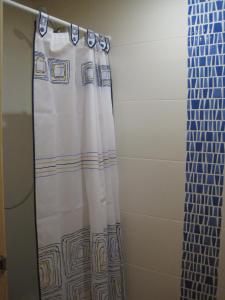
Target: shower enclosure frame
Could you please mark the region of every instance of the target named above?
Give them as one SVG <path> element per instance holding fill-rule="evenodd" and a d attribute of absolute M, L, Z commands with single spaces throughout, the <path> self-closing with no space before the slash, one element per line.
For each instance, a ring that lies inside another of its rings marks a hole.
<path fill-rule="evenodd" d="M 3 65 L 3 2 L 4 1 L 0 0 L 0 257 L 6 258 L 6 250 L 5 227 L 5 221 L 4 204 L 3 181 L 3 139 L 2 122 L 2 114 L 3 92 L 3 71 L 2 73 Z M 0 269 L 0 299 L 3 300 L 7 300 L 8 298 L 7 272 L 5 271 L 1 271 Z M 1 262 L 0 260 L 0 264 L 1 266 Z"/>

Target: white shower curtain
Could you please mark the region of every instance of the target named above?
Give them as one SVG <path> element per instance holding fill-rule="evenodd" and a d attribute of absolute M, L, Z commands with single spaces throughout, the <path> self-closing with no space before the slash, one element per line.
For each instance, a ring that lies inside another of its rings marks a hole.
<path fill-rule="evenodd" d="M 123 267 L 122 263 L 118 191 L 118 181 L 113 118 L 111 96 L 111 78 L 109 62 L 107 53 L 103 51 L 98 43 L 92 48 L 88 47 L 85 38 L 81 38 L 75 47 L 71 42 L 69 32 L 61 33 L 55 33 L 49 28 L 43 38 L 37 31 L 35 37 L 34 56 L 33 93 L 35 151 L 36 210 L 39 256 L 39 269 L 41 292 L 41 299 L 67 300 L 124 300 Z"/>

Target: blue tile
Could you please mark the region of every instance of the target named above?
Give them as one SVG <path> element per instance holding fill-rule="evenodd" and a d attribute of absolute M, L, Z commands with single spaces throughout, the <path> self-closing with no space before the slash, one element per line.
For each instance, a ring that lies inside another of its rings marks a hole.
<path fill-rule="evenodd" d="M 217 9 L 218 10 L 222 10 L 223 8 L 223 1 L 219 0 L 221 1 L 216 1 Z"/>
<path fill-rule="evenodd" d="M 186 193 L 185 202 L 185 216 L 183 254 L 181 291 L 183 300 L 193 299 L 197 298 L 202 299 L 207 291 L 207 300 L 215 300 L 217 285 L 217 274 L 220 240 L 222 196 L 223 192 L 225 149 L 225 98 L 225 34 L 222 30 L 225 22 L 225 1 L 212 1 L 190 0 L 188 14 L 189 33 L 191 36 L 188 40 L 188 76 L 187 131 L 186 179 L 185 188 Z M 202 277 L 199 273 L 203 273 L 207 276 Z"/>
<path fill-rule="evenodd" d="M 199 65 L 201 66 L 205 66 L 206 64 L 206 57 L 200 57 Z"/>
<path fill-rule="evenodd" d="M 222 32 L 222 23 L 215 23 L 214 26 L 214 32 Z"/>
<path fill-rule="evenodd" d="M 205 282 L 205 284 L 208 284 L 213 285 L 213 278 L 209 276 L 207 276 Z"/>

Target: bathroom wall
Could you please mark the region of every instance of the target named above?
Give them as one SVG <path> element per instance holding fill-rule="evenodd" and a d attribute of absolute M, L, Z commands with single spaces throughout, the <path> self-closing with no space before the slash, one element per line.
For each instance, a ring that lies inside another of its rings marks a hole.
<path fill-rule="evenodd" d="M 117 141 L 119 160 L 121 215 L 124 237 L 127 279 L 128 300 L 162 300 L 169 299 L 178 300 L 180 296 L 180 287 L 184 201 L 186 120 L 187 74 L 187 1 L 173 0 L 103 0 L 82 0 L 74 1 L 70 0 L 60 1 L 37 0 L 25 2 L 36 8 L 45 7 L 49 13 L 58 17 L 112 36 L 112 47 L 110 55 L 112 65 Z M 225 276 L 225 233 L 222 229 L 221 254 L 218 299 L 225 299 L 225 288 L 223 283 Z"/>
<path fill-rule="evenodd" d="M 186 1 L 146 0 L 134 1 L 97 1 L 99 5 L 93 5 L 92 17 L 99 23 L 93 25 L 98 30 L 109 32 L 113 38 L 112 60 L 114 91 L 116 110 L 117 141 L 119 153 L 120 189 L 122 223 L 124 231 L 128 286 L 128 300 L 148 300 L 153 299 L 162 300 L 169 299 L 178 300 L 180 295 L 180 280 L 184 193 L 185 132 L 186 120 L 186 26 Z"/>
<path fill-rule="evenodd" d="M 33 165 L 31 101 L 32 51 L 33 20 L 31 15 L 14 8 L 4 5 L 4 79 L 3 77 L 4 89 L 3 110 L 4 166 L 5 206 L 9 208 L 16 205 L 20 202 L 29 194 L 26 201 L 21 205 L 12 209 L 6 209 L 7 266 L 8 270 L 9 290 L 9 300 L 38 300 L 38 288 L 36 258 L 35 220 L 34 217 L 34 197 L 32 189 L 33 181 Z"/>

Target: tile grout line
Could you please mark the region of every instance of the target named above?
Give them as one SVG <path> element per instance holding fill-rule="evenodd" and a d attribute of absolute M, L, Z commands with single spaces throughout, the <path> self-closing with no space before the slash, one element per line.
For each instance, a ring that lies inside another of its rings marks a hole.
<path fill-rule="evenodd" d="M 181 225 L 185 223 L 184 222 L 182 218 L 181 220 L 176 219 L 157 216 L 149 215 L 133 211 L 129 211 L 122 209 L 120 209 L 120 212 L 121 214 L 132 215 L 142 216 L 148 218 L 154 219 L 158 219 L 162 221 L 170 221 L 174 223 L 177 223 Z M 221 230 L 224 230 L 225 232 L 225 224 L 223 225 L 221 225 Z M 184 213 L 183 210 L 182 212 Z M 185 194 L 185 191 L 184 192 Z"/>
<path fill-rule="evenodd" d="M 125 265 L 130 267 L 144 271 L 150 273 L 154 273 L 160 275 L 162 275 L 174 278 L 180 280 L 180 276 L 175 275 L 173 274 L 162 272 L 147 268 L 145 268 L 141 266 L 125 262 Z M 218 288 L 218 290 L 223 291 L 225 291 L 225 288 Z"/>
<path fill-rule="evenodd" d="M 162 162 L 177 163 L 181 164 L 185 166 L 186 162 L 185 158 L 184 160 L 169 160 L 167 159 L 153 158 L 140 157 L 136 156 L 138 157 L 132 156 L 128 156 L 120 155 L 118 152 L 118 159 L 125 159 L 136 160 L 140 160 L 157 161 Z"/>
<path fill-rule="evenodd" d="M 178 220 L 170 218 L 166 218 L 162 217 L 154 216 L 141 213 L 133 212 L 129 212 L 122 209 L 120 209 L 121 214 L 134 215 L 142 216 L 148 218 L 154 219 L 158 219 L 162 221 L 170 221 L 174 223 L 177 223 L 181 225 L 183 224 L 183 221 L 182 220 Z"/>
<path fill-rule="evenodd" d="M 149 99 L 151 98 L 145 99 L 140 99 L 138 100 L 137 98 L 133 99 L 125 99 L 124 97 L 124 100 L 118 100 L 116 101 L 115 99 L 115 104 L 117 104 L 129 102 L 139 102 L 137 103 L 142 102 L 152 102 L 156 101 L 167 102 L 180 102 L 182 103 L 187 101 L 187 98 L 171 99 L 173 98 L 169 99 L 170 98 L 166 99 L 155 98 Z"/>
<path fill-rule="evenodd" d="M 111 48 L 127 47 L 133 46 L 146 45 L 159 42 L 167 41 L 171 40 L 180 39 L 188 38 L 188 35 L 179 35 L 177 36 L 171 36 L 166 38 L 158 39 L 147 40 L 147 41 L 132 42 L 117 44 L 112 44 Z"/>
<path fill-rule="evenodd" d="M 179 277 L 181 276 L 177 276 L 173 274 L 163 272 L 157 271 L 153 269 L 144 268 L 144 267 L 137 265 L 125 262 L 127 263 L 124 263 L 128 266 L 138 269 L 149 272 L 154 273 L 161 275 L 162 274 L 168 276 L 173 277 L 177 279 L 181 278 Z"/>

